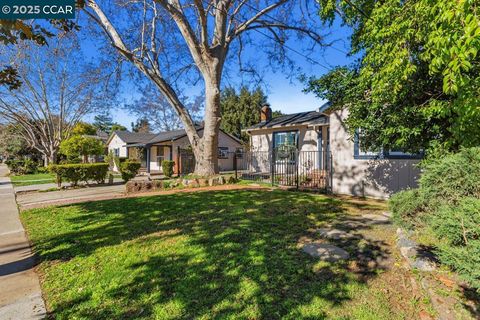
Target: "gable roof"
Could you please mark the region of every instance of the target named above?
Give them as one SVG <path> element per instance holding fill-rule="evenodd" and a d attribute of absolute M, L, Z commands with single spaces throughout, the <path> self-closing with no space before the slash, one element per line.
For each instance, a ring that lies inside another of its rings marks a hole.
<path fill-rule="evenodd" d="M 270 121 L 262 122 L 255 124 L 246 130 L 251 130 L 267 128 L 300 125 L 323 124 L 328 124 L 329 120 L 327 116 L 322 112 L 316 111 L 311 111 L 309 112 L 304 112 L 286 115 L 281 116 L 274 118 Z"/>
<path fill-rule="evenodd" d="M 109 143 L 111 139 L 114 135 L 116 135 L 123 141 L 128 144 L 131 143 L 146 143 L 151 139 L 157 134 L 151 133 L 143 133 L 124 131 L 113 131 L 107 143 Z"/>
<path fill-rule="evenodd" d="M 186 136 L 186 132 L 183 128 L 178 130 L 174 130 L 157 133 L 140 133 L 125 131 L 117 131 L 113 132 L 111 137 L 116 134 L 118 137 L 128 145 L 135 146 L 142 146 L 169 141 L 177 140 Z M 236 142 L 241 143 L 239 139 L 227 133 L 222 130 L 219 130 L 228 136 Z M 203 126 L 196 126 L 197 132 L 203 130 Z"/>

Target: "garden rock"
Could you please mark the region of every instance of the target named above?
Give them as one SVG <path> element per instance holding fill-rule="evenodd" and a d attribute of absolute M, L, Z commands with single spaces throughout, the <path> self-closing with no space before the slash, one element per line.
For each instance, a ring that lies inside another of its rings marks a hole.
<path fill-rule="evenodd" d="M 322 228 L 321 228 L 317 230 L 317 231 L 321 237 L 328 239 L 337 240 L 344 239 L 348 239 L 353 237 L 353 235 L 341 230 L 336 229 Z"/>
<path fill-rule="evenodd" d="M 399 248 L 401 254 L 406 260 L 411 268 L 417 269 L 421 271 L 429 272 L 434 271 L 436 267 L 435 263 L 432 258 L 427 255 L 422 255 L 417 243 L 408 238 L 408 234 L 399 227 L 397 230 L 397 245 Z"/>
<path fill-rule="evenodd" d="M 389 218 L 388 216 L 376 214 L 365 214 L 361 216 L 364 219 L 371 220 L 375 223 L 388 223 L 390 219 Z"/>
<path fill-rule="evenodd" d="M 310 243 L 304 245 L 302 249 L 305 253 L 309 254 L 310 256 L 320 258 L 320 260 L 331 262 L 348 259 L 350 254 L 346 251 L 336 246 L 330 244 L 318 243 Z"/>

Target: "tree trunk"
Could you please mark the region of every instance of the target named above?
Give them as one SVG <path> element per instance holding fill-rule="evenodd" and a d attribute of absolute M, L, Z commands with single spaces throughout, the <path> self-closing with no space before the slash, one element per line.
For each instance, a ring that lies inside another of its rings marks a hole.
<path fill-rule="evenodd" d="M 203 135 L 198 146 L 192 146 L 196 159 L 195 174 L 202 176 L 210 176 L 219 173 L 218 162 L 218 139 L 220 123 L 220 88 L 219 81 L 214 79 L 216 77 L 206 78 L 205 105 L 204 128 Z"/>

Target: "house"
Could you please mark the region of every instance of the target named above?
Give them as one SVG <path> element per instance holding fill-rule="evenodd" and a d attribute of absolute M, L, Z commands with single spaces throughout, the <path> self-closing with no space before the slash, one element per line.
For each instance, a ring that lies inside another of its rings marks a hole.
<path fill-rule="evenodd" d="M 140 133 L 125 131 L 114 131 L 107 140 L 108 151 L 121 158 L 126 158 L 139 160 L 142 165 L 141 170 L 149 174 L 162 174 L 162 168 L 161 164 L 163 160 L 171 160 L 175 161 L 175 165 L 174 172 L 178 173 L 181 169 L 182 164 L 186 167 L 185 161 L 181 160 L 185 154 L 191 159 L 188 171 L 184 167 L 181 173 L 186 173 L 193 170 L 193 156 L 189 149 L 190 143 L 185 131 L 182 129 L 157 133 Z M 230 171 L 234 169 L 233 158 L 233 154 L 242 149 L 242 143 L 239 139 L 220 130 L 218 145 L 219 171 Z M 201 137 L 203 133 L 203 127 L 198 126 L 197 131 Z M 114 171 L 119 171 L 115 167 Z"/>
<path fill-rule="evenodd" d="M 245 130 L 250 136 L 250 148 L 253 153 L 271 153 L 275 150 L 291 147 L 298 150 L 296 158 L 289 162 L 280 162 L 273 156 L 276 160 L 274 169 L 260 168 L 260 172 L 271 170 L 274 174 L 282 164 L 284 172 L 292 171 L 286 163 L 297 162 L 297 176 L 300 169 L 310 172 L 305 175 L 307 180 L 311 180 L 321 176 L 327 182 L 332 193 L 379 198 L 387 198 L 393 193 L 403 189 L 416 187 L 416 182 L 420 172 L 418 166 L 420 156 L 393 151 L 371 152 L 363 151 L 361 147 L 361 140 L 358 134 L 352 139 L 346 128 L 344 121 L 348 115 L 348 109 L 339 110 L 331 109 L 328 103 L 314 111 L 291 114 L 273 118 L 270 106 L 266 105 L 261 108 L 261 122 Z M 268 165 L 266 160 L 263 165 Z"/>

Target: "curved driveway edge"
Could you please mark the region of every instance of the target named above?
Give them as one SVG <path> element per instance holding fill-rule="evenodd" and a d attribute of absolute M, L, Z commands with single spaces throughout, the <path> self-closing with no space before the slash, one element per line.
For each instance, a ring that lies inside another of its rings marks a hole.
<path fill-rule="evenodd" d="M 35 263 L 35 258 L 30 246 L 30 244 L 20 221 L 13 188 L 9 178 L 4 176 L 8 175 L 8 170 L 5 165 L 0 164 L 0 319 L 4 320 L 31 319 L 43 319 L 46 315 L 46 311 L 40 288 L 39 278 L 34 269 Z"/>

